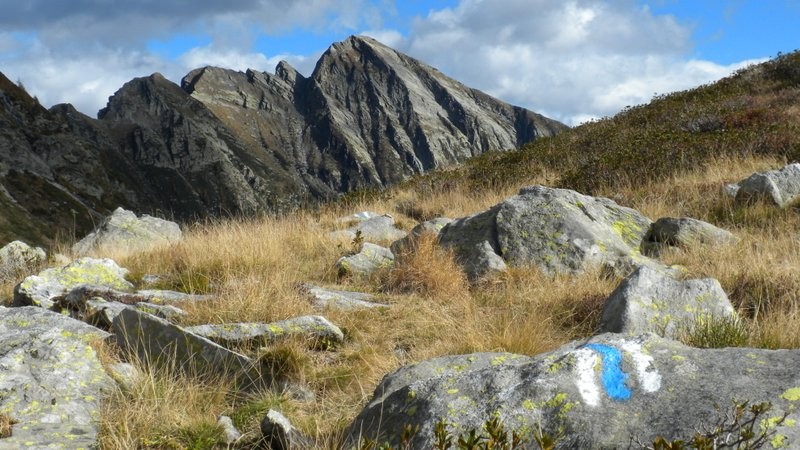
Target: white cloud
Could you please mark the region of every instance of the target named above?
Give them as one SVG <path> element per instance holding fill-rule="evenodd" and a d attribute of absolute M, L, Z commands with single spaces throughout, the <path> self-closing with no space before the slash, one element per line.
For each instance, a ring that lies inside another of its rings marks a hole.
<path fill-rule="evenodd" d="M 178 62 L 185 73 L 195 68 L 207 66 L 213 66 L 242 71 L 246 69 L 251 69 L 273 73 L 276 66 L 282 60 L 286 61 L 302 74 L 307 75 L 311 72 L 319 56 L 317 54 L 309 56 L 302 55 L 282 54 L 269 57 L 259 52 L 241 52 L 236 50 L 215 48 L 214 46 L 195 47 L 178 57 Z"/>

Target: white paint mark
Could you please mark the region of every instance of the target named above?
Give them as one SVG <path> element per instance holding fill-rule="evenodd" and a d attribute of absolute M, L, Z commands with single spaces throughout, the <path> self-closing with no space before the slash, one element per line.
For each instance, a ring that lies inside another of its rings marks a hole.
<path fill-rule="evenodd" d="M 643 391 L 650 393 L 658 391 L 661 386 L 661 376 L 656 369 L 652 365 L 653 357 L 644 353 L 641 344 L 631 341 L 622 341 L 618 346 L 630 355 L 636 368 L 636 373 Z"/>
<path fill-rule="evenodd" d="M 576 384 L 581 395 L 585 403 L 590 406 L 598 406 L 600 401 L 600 390 L 595 380 L 596 376 L 595 367 L 598 363 L 599 357 L 596 353 L 589 349 L 582 348 L 574 351 L 573 353 L 576 358 L 575 369 L 577 373 Z"/>

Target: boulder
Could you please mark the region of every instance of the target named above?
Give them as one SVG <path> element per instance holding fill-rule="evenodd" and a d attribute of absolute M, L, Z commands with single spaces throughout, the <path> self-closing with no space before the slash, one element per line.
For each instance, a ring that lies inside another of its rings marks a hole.
<path fill-rule="evenodd" d="M 698 245 L 722 245 L 735 241 L 735 236 L 730 232 L 703 221 L 685 217 L 681 218 L 663 217 L 652 223 L 644 237 L 641 246 L 642 253 L 657 257 L 663 249 L 671 247 L 688 248 Z"/>
<path fill-rule="evenodd" d="M 209 339 L 222 345 L 244 345 L 261 344 L 291 337 L 296 337 L 310 339 L 325 346 L 343 342 L 344 336 L 340 329 L 322 316 L 302 316 L 272 323 L 239 323 L 211 324 L 185 327 L 186 331 Z"/>
<path fill-rule="evenodd" d="M 328 309 L 349 310 L 379 308 L 386 308 L 391 305 L 375 302 L 375 297 L 371 294 L 349 291 L 327 289 L 311 284 L 303 284 L 300 289 L 302 293 L 308 295 L 314 308 L 320 310 Z"/>
<path fill-rule="evenodd" d="M 726 319 L 736 319 L 736 313 L 726 294 L 717 280 L 710 278 L 686 280 L 677 280 L 661 272 L 642 266 L 624 279 L 608 298 L 604 307 L 600 328 L 601 332 L 624 333 L 634 335 L 651 332 L 670 338 L 677 338 L 681 332 L 691 330 L 698 321 Z"/>
<path fill-rule="evenodd" d="M 736 184 L 738 188 L 727 187 L 726 191 L 735 192 L 735 199 L 740 202 L 749 202 L 763 200 L 774 204 L 780 207 L 785 207 L 796 199 L 800 193 L 800 164 L 792 163 L 780 169 L 759 173 L 755 173 Z"/>
<path fill-rule="evenodd" d="M 436 218 L 422 222 L 414 227 L 409 234 L 401 239 L 397 240 L 391 244 L 390 249 L 396 256 L 401 252 L 414 247 L 422 234 L 430 234 L 435 236 L 439 235 L 441 231 L 445 226 L 453 221 L 453 219 L 445 218 Z"/>
<path fill-rule="evenodd" d="M 73 246 L 73 252 L 79 255 L 86 255 L 92 252 L 115 250 L 128 251 L 135 251 L 144 250 L 157 246 L 176 242 L 182 240 L 182 233 L 177 223 L 145 215 L 137 217 L 135 213 L 118 207 L 102 224 Z"/>
<path fill-rule="evenodd" d="M 357 235 L 366 242 L 373 242 L 393 241 L 405 237 L 407 233 L 399 229 L 394 226 L 394 219 L 390 214 L 366 218 L 350 228 L 331 233 L 331 237 L 342 237 L 350 239 L 354 239 Z"/>
<path fill-rule="evenodd" d="M 105 338 L 109 334 L 87 324 L 41 308 L 40 307 L 0 308 L 0 410 L 15 420 L 11 436 L 0 440 L 0 448 L 93 448 L 97 445 L 99 404 L 104 395 L 114 389 L 114 382 L 104 371 L 93 348 L 87 343 L 92 340 Z"/>
<path fill-rule="evenodd" d="M 441 244 L 453 248 L 471 281 L 493 272 L 503 271 L 507 266 L 535 266 L 549 274 L 577 274 L 591 268 L 609 269 L 622 276 L 641 264 L 657 266 L 656 262 L 641 255 L 639 247 L 651 221 L 633 209 L 620 206 L 610 199 L 587 196 L 570 190 L 533 186 L 522 189 L 518 194 L 483 212 L 454 221 L 442 229 L 439 240 Z"/>
<path fill-rule="evenodd" d="M 268 449 L 277 450 L 286 450 L 312 447 L 312 440 L 296 429 L 284 415 L 277 411 L 270 409 L 267 414 L 260 423 L 260 427 L 264 443 Z"/>
<path fill-rule="evenodd" d="M 632 337 L 609 333 L 570 343 L 552 352 L 534 357 L 501 353 L 486 353 L 442 357 L 402 368 L 384 378 L 367 405 L 348 428 L 345 438 L 345 448 L 358 447 L 359 440 L 369 439 L 398 446 L 405 425 L 420 426 L 410 443 L 410 448 L 433 448 L 436 423 L 444 422 L 452 434 L 460 435 L 476 429 L 480 433 L 488 420 L 495 418 L 530 442 L 539 431 L 555 439 L 555 449 L 591 449 L 628 448 L 633 442 L 652 443 L 659 435 L 669 440 L 692 438 L 697 430 L 712 427 L 729 418 L 733 411 L 733 401 L 750 403 L 771 402 L 772 406 L 766 415 L 756 418 L 755 433 L 766 432 L 770 443 L 793 449 L 800 444 L 800 427 L 796 426 L 800 401 L 800 350 L 770 350 L 739 348 L 697 349 L 651 334 Z M 743 412 L 742 422 L 755 416 L 747 407 Z"/>
<path fill-rule="evenodd" d="M 31 247 L 20 241 L 13 241 L 0 249 L 0 282 L 13 279 L 18 276 L 26 276 L 33 270 L 46 261 L 46 255 L 43 249 Z"/>
<path fill-rule="evenodd" d="M 112 328 L 118 344 L 124 349 L 137 354 L 144 361 L 159 364 L 195 375 L 204 375 L 234 377 L 238 385 L 244 388 L 258 387 L 262 381 L 253 364 L 252 360 L 246 356 L 225 348 L 204 337 L 197 335 L 167 321 L 147 313 L 125 307 L 114 319 Z M 273 380 L 262 380 L 268 387 Z"/>
<path fill-rule="evenodd" d="M 120 267 L 112 259 L 95 259 L 84 257 L 63 267 L 46 269 L 37 275 L 27 277 L 15 287 L 14 293 L 13 306 L 38 306 L 46 308 L 53 307 L 55 298 L 66 294 L 74 288 L 84 284 L 117 290 L 131 290 L 134 286 L 124 278 L 129 271 Z"/>
<path fill-rule="evenodd" d="M 366 242 L 363 244 L 360 252 L 354 255 L 341 257 L 337 262 L 337 266 L 338 270 L 341 275 L 360 275 L 367 276 L 381 269 L 391 267 L 394 262 L 394 256 L 391 251 L 387 248 Z"/>

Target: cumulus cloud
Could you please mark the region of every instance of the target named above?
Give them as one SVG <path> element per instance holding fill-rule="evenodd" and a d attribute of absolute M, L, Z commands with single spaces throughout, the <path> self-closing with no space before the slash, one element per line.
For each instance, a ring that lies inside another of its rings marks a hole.
<path fill-rule="evenodd" d="M 606 1 L 578 0 L 559 2 L 544 0 L 463 0 L 455 7 L 432 12 L 416 21 L 409 36 L 399 41 L 390 36 L 397 47 L 430 64 L 468 85 L 478 88 L 512 103 L 527 107 L 570 124 L 577 124 L 590 119 L 614 114 L 626 106 L 646 102 L 655 94 L 684 89 L 718 79 L 750 62 L 722 65 L 686 58 L 692 51 L 691 29 L 670 16 L 655 16 L 649 9 L 629 0 Z M 379 40 L 380 33 L 372 32 Z"/>

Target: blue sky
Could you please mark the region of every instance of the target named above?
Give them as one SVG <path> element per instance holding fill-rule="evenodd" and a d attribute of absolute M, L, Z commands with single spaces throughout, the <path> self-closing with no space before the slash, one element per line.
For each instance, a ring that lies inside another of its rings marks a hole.
<path fill-rule="evenodd" d="M 287 60 L 305 74 L 310 74 L 319 55 L 331 44 L 353 34 L 368 34 L 443 71 L 456 79 L 512 103 L 524 106 L 571 124 L 616 113 L 624 106 L 646 102 L 655 94 L 685 89 L 715 80 L 743 66 L 800 47 L 800 0 L 405 0 L 228 0 L 126 0 L 0 0 L 4 13 L 0 20 L 0 71 L 13 80 L 19 80 L 47 106 L 68 101 L 92 117 L 114 91 L 131 78 L 158 71 L 177 83 L 189 70 L 204 65 L 271 71 L 280 59 Z"/>

